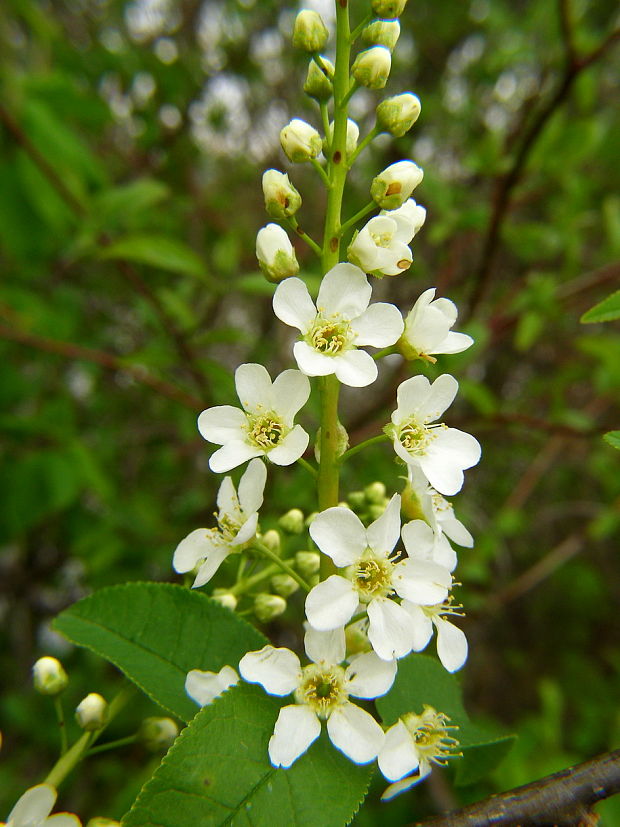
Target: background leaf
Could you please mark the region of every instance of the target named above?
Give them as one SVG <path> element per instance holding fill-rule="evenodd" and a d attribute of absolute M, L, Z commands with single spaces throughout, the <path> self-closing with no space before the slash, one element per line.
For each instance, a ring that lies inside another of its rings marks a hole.
<path fill-rule="evenodd" d="M 139 235 L 133 235 L 119 239 L 103 249 L 98 256 L 103 259 L 120 259 L 159 268 L 181 274 L 206 278 L 206 266 L 198 254 L 184 243 L 176 239 L 161 236 Z"/>
<path fill-rule="evenodd" d="M 611 321 L 620 318 L 620 290 L 613 293 L 582 315 L 580 321 L 583 323 L 593 323 Z"/>
<path fill-rule="evenodd" d="M 611 431 L 603 435 L 604 440 L 613 447 L 620 450 L 620 431 Z"/>

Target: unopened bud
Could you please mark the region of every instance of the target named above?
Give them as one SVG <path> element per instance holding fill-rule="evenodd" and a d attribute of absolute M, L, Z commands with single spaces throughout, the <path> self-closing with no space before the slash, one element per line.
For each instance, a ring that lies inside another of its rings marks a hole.
<path fill-rule="evenodd" d="M 163 717 L 150 717 L 143 720 L 138 733 L 138 737 L 147 748 L 154 752 L 167 750 L 172 744 L 178 735 L 179 729 L 176 723 L 171 718 Z"/>
<path fill-rule="evenodd" d="M 386 502 L 387 496 L 386 486 L 380 480 L 367 485 L 364 489 L 364 495 L 367 502 L 373 504 L 383 504 Z"/>
<path fill-rule="evenodd" d="M 211 598 L 224 607 L 233 611 L 236 609 L 238 602 L 237 597 L 232 593 L 226 589 L 218 588 L 213 591 Z"/>
<path fill-rule="evenodd" d="M 296 552 L 295 557 L 295 564 L 297 569 L 302 576 L 306 578 L 318 573 L 320 568 L 320 553 L 304 550 Z"/>
<path fill-rule="evenodd" d="M 308 528 L 316 517 L 317 517 L 319 512 L 311 512 L 306 518 L 305 523 L 305 527 Z"/>
<path fill-rule="evenodd" d="M 365 620 L 348 625 L 345 629 L 346 650 L 349 656 L 356 654 L 368 652 L 372 650 L 372 646 L 368 638 L 366 630 L 366 624 Z"/>
<path fill-rule="evenodd" d="M 392 51 L 395 47 L 400 35 L 400 24 L 398 20 L 375 20 L 365 27 L 362 33 L 362 39 L 367 44 L 383 46 Z"/>
<path fill-rule="evenodd" d="M 396 209 L 405 203 L 415 188 L 423 179 L 423 170 L 411 161 L 401 161 L 390 165 L 373 180 L 370 191 L 372 197 L 381 208 L 389 210 Z"/>
<path fill-rule="evenodd" d="M 347 119 L 347 126 L 345 144 L 347 156 L 350 156 L 356 149 L 359 136 L 359 128 L 356 122 L 351 119 Z M 328 132 L 329 141 L 333 141 L 334 125 L 332 121 L 329 125 Z"/>
<path fill-rule="evenodd" d="M 271 217 L 281 220 L 295 214 L 301 206 L 302 200 L 298 191 L 291 183 L 287 174 L 274 169 L 269 169 L 263 174 L 262 183 L 266 211 Z"/>
<path fill-rule="evenodd" d="M 293 246 L 285 230 L 277 224 L 270 223 L 258 231 L 256 242 L 256 254 L 260 267 L 269 282 L 276 283 L 295 275 L 300 271 Z"/>
<path fill-rule="evenodd" d="M 41 694 L 54 696 L 60 694 L 66 687 L 68 683 L 68 677 L 61 663 L 54 657 L 46 656 L 37 660 L 33 667 L 33 681 L 35 690 Z"/>
<path fill-rule="evenodd" d="M 86 827 L 121 827 L 120 822 L 113 819 L 109 819 L 104 817 L 94 817 L 87 822 Z"/>
<path fill-rule="evenodd" d="M 391 53 L 385 46 L 375 46 L 358 54 L 351 68 L 351 73 L 357 82 L 366 87 L 372 89 L 381 89 L 385 87 L 390 73 L 391 65 Z"/>
<path fill-rule="evenodd" d="M 352 509 L 357 511 L 363 509 L 366 505 L 366 500 L 365 495 L 363 491 L 352 491 L 347 496 L 347 500 L 349 505 Z"/>
<path fill-rule="evenodd" d="M 282 614 L 286 610 L 287 602 L 282 596 L 265 593 L 261 593 L 256 596 L 254 602 L 254 612 L 258 620 L 264 623 L 271 621 Z"/>
<path fill-rule="evenodd" d="M 283 150 L 289 159 L 293 162 L 299 163 L 309 161 L 317 157 L 322 149 L 322 140 L 320 134 L 308 123 L 300 119 L 295 118 L 280 131 L 280 142 Z"/>
<path fill-rule="evenodd" d="M 369 519 L 373 522 L 383 515 L 387 507 L 387 503 L 382 503 L 380 504 L 371 504 L 368 506 L 367 513 Z"/>
<path fill-rule="evenodd" d="M 274 591 L 277 594 L 285 598 L 295 593 L 299 589 L 299 585 L 294 578 L 287 574 L 286 573 L 274 575 L 271 579 L 271 585 Z"/>
<path fill-rule="evenodd" d="M 349 438 L 347 430 L 340 421 L 338 421 L 336 431 L 336 456 L 339 457 L 343 455 L 349 448 Z M 321 428 L 317 430 L 314 453 L 317 463 L 320 463 Z"/>
<path fill-rule="evenodd" d="M 270 529 L 260 536 L 260 541 L 273 552 L 279 555 L 281 551 L 281 537 L 279 532 L 274 529 Z"/>
<path fill-rule="evenodd" d="M 390 19 L 398 17 L 402 14 L 407 3 L 407 0 L 372 0 L 372 9 L 377 16 Z"/>
<path fill-rule="evenodd" d="M 298 13 L 295 21 L 293 33 L 293 45 L 297 48 L 310 52 L 318 52 L 323 49 L 327 41 L 329 34 L 327 29 L 321 17 L 316 11 L 308 10 L 303 10 Z"/>
<path fill-rule="evenodd" d="M 377 126 L 396 137 L 402 137 L 413 125 L 418 119 L 421 109 L 421 105 L 418 97 L 412 93 L 408 92 L 384 100 L 377 106 L 376 111 Z"/>
<path fill-rule="evenodd" d="M 83 729 L 87 731 L 92 731 L 100 729 L 107 723 L 109 713 L 107 701 L 99 693 L 90 693 L 84 698 L 76 708 L 75 715 L 78 725 Z"/>
<path fill-rule="evenodd" d="M 303 89 L 311 97 L 319 101 L 327 101 L 331 96 L 333 92 L 333 80 L 335 69 L 334 64 L 327 58 L 320 56 L 318 60 L 320 67 L 314 59 L 310 61 L 306 78 Z"/>
<path fill-rule="evenodd" d="M 304 529 L 304 514 L 299 508 L 292 508 L 278 519 L 278 524 L 285 532 L 292 534 L 301 534 Z"/>

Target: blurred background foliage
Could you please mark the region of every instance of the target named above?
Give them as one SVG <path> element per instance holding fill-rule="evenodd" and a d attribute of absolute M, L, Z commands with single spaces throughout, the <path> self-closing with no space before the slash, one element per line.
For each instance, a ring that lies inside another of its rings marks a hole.
<path fill-rule="evenodd" d="M 55 759 L 56 735 L 50 703 L 30 691 L 30 664 L 43 653 L 59 655 L 70 673 L 69 706 L 91 690 L 110 696 L 121 681 L 112 669 L 85 652 L 72 650 L 48 630 L 51 617 L 68 604 L 102 585 L 137 579 L 171 580 L 171 552 L 181 537 L 210 520 L 219 479 L 208 471 L 209 446 L 196 433 L 195 415 L 206 406 L 236 402 L 232 372 L 240 362 L 261 361 L 274 374 L 291 365 L 289 332 L 271 314 L 271 286 L 256 272 L 254 233 L 266 222 L 259 179 L 265 167 L 286 169 L 276 136 L 294 115 L 319 123 L 311 101 L 300 99 L 307 58 L 288 47 L 296 8 L 270 0 L 46 0 L 5 0 L 0 11 L 0 229 L 1 477 L 0 520 L 1 708 L 0 813 L 6 812 L 25 786 L 39 781 Z M 423 114 L 411 133 L 396 141 L 379 139 L 352 173 L 346 214 L 365 204 L 370 179 L 389 162 L 412 157 L 426 172 L 416 196 L 428 209 L 427 224 L 414 243 L 415 263 L 407 275 L 378 283 L 375 292 L 407 311 L 421 291 L 433 285 L 461 308 L 461 327 L 476 337 L 476 347 L 426 370 L 456 374 L 462 391 L 448 422 L 478 435 L 484 456 L 455 501 L 457 513 L 477 537 L 474 550 L 462 550 L 459 576 L 472 654 L 461 678 L 472 716 L 522 736 L 490 780 L 454 790 L 449 772 L 388 806 L 371 803 L 356 824 L 401 824 L 445 806 L 481 798 L 617 746 L 620 737 L 617 538 L 620 519 L 619 455 L 600 436 L 618 425 L 619 323 L 579 326 L 580 315 L 610 292 L 620 273 L 617 6 L 612 0 L 477 0 L 456 3 L 416 0 L 406 9 L 387 93 L 413 90 L 422 98 Z M 93 757 L 62 791 L 61 806 L 81 814 L 120 817 L 157 761 L 136 745 L 118 755 Z M 371 392 L 346 389 L 343 418 L 353 444 L 379 431 L 393 406 L 394 391 L 409 369 L 395 360 Z M 294 504 L 313 511 L 315 497 L 294 467 L 270 475 L 264 527 Z M 343 495 L 378 479 L 397 491 L 401 472 L 383 445 L 350 463 L 343 478 Z M 299 218 L 309 233 L 320 237 L 324 194 L 311 167 L 289 170 L 305 201 Z M 120 738 L 155 709 L 137 700 L 110 732 Z M 378 97 L 362 91 L 352 101 L 352 116 L 368 130 Z M 600 808 L 606 824 L 620 824 L 619 804 L 611 800 Z M 298 256 L 305 272 L 319 276 L 311 252 L 298 243 Z M 308 3 L 330 19 L 330 1 Z M 312 402 L 305 423 L 316 427 L 316 402 Z M 366 2 L 355 2 L 353 16 L 365 14 Z M 286 636 L 286 620 L 269 634 Z"/>

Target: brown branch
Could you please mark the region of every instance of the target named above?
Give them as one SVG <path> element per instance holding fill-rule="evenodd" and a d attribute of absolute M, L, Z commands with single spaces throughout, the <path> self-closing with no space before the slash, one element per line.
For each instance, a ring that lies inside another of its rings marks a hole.
<path fill-rule="evenodd" d="M 592 812 L 592 807 L 598 802 L 620 792 L 620 749 L 597 757 L 591 760 L 553 774 L 535 782 L 491 797 L 483 801 L 451 813 L 415 823 L 415 827 L 584 827 L 596 824 L 598 819 Z"/>
<path fill-rule="evenodd" d="M 197 412 L 201 410 L 204 406 L 200 399 L 195 397 L 174 385 L 154 376 L 145 368 L 140 366 L 127 364 L 117 356 L 103 351 L 85 347 L 74 343 L 61 341 L 40 336 L 15 328 L 0 323 L 0 337 L 73 360 L 82 360 L 97 364 L 108 370 L 128 374 L 137 382 L 147 386 L 158 393 Z"/>

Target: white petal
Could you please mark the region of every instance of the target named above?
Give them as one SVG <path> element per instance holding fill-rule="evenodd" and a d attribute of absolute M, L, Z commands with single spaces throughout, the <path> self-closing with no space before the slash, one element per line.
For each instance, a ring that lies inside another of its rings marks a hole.
<path fill-rule="evenodd" d="M 282 438 L 277 446 L 269 451 L 267 455 L 269 461 L 276 465 L 283 466 L 290 465 L 295 462 L 304 454 L 309 442 L 309 434 L 299 425 L 295 425 L 293 429 L 283 438 Z"/>
<path fill-rule="evenodd" d="M 386 347 L 395 343 L 400 337 L 403 331 L 404 325 L 401 313 L 394 305 L 386 303 L 374 303 L 358 318 L 351 321 L 351 329 L 357 334 L 356 345 L 368 345 L 376 347 Z"/>
<path fill-rule="evenodd" d="M 249 459 L 264 455 L 265 451 L 244 441 L 236 440 L 226 444 L 213 453 L 209 461 L 209 467 L 216 473 L 224 473 L 244 463 Z"/>
<path fill-rule="evenodd" d="M 15 804 L 8 817 L 8 822 L 14 821 L 15 827 L 37 827 L 49 814 L 56 800 L 57 795 L 54 788 L 46 784 L 41 784 L 28 789 Z"/>
<path fill-rule="evenodd" d="M 322 631 L 332 630 L 345 625 L 355 612 L 358 604 L 358 595 L 350 581 L 337 575 L 332 575 L 311 589 L 306 599 L 305 605 L 306 615 L 310 624 L 316 629 Z"/>
<path fill-rule="evenodd" d="M 328 631 L 319 631 L 309 626 L 304 637 L 304 642 L 305 650 L 309 658 L 315 663 L 322 661 L 328 664 L 337 665 L 344 661 L 346 653 L 346 646 L 344 628 L 340 627 L 336 629 Z"/>
<path fill-rule="evenodd" d="M 240 401 L 245 411 L 252 413 L 272 408 L 272 383 L 268 372 L 263 365 L 252 363 L 239 365 L 235 372 L 235 386 Z"/>
<path fill-rule="evenodd" d="M 245 515 L 253 514 L 260 508 L 263 502 L 264 488 L 266 483 L 267 473 L 265 464 L 260 459 L 256 458 L 250 461 L 245 472 L 241 477 L 238 488 L 238 499 L 242 510 Z"/>
<path fill-rule="evenodd" d="M 195 669 L 188 672 L 185 683 L 185 691 L 198 705 L 204 706 L 212 702 L 231 686 L 236 685 L 240 679 L 232 667 L 225 665 L 219 672 L 205 671 Z"/>
<path fill-rule="evenodd" d="M 345 673 L 345 677 L 348 682 L 346 691 L 353 696 L 369 699 L 380 697 L 388 692 L 392 686 L 397 672 L 397 660 L 388 661 L 380 659 L 373 651 L 354 656 L 350 660 L 350 664 Z"/>
<path fill-rule="evenodd" d="M 306 375 L 297 370 L 288 369 L 281 373 L 275 380 L 273 384 L 273 409 L 286 425 L 292 426 L 294 417 L 307 402 L 310 394 L 310 384 Z"/>
<path fill-rule="evenodd" d="M 382 773 L 388 780 L 393 781 L 400 779 L 417 769 L 419 765 L 419 759 L 411 735 L 400 719 L 396 724 L 389 728 L 385 734 L 385 740 L 378 757 L 378 765 Z"/>
<path fill-rule="evenodd" d="M 468 652 L 468 646 L 466 637 L 462 630 L 440 617 L 435 617 L 433 621 L 437 629 L 437 651 L 441 662 L 445 669 L 450 672 L 455 672 L 463 666 L 467 658 Z"/>
<path fill-rule="evenodd" d="M 238 408 L 227 405 L 210 408 L 202 412 L 198 418 L 198 429 L 203 438 L 210 442 L 222 445 L 233 440 L 242 439 L 245 433 L 243 429 L 247 421 L 246 414 Z"/>
<path fill-rule="evenodd" d="M 450 405 L 454 399 L 458 391 L 458 383 L 456 379 L 448 374 L 441 374 L 433 383 L 428 394 L 418 409 L 419 415 L 425 424 L 436 421 Z"/>
<path fill-rule="evenodd" d="M 401 501 L 400 495 L 394 494 L 382 515 L 369 526 L 367 530 L 368 545 L 378 554 L 387 557 L 393 550 L 399 538 L 401 521 L 400 515 Z"/>
<path fill-rule="evenodd" d="M 185 573 L 193 570 L 199 561 L 206 557 L 216 549 L 221 546 L 222 542 L 221 536 L 217 530 L 200 528 L 193 531 L 178 544 L 173 555 L 173 567 L 176 572 L 181 573 Z"/>
<path fill-rule="evenodd" d="M 436 349 L 426 352 L 440 354 L 453 354 L 462 352 L 474 344 L 474 339 L 470 336 L 466 334 L 450 331 L 441 342 L 436 345 Z"/>
<path fill-rule="evenodd" d="M 302 372 L 308 376 L 321 376 L 330 375 L 335 372 L 334 358 L 318 352 L 305 341 L 299 341 L 294 344 L 293 349 L 293 354 L 299 368 Z"/>
<path fill-rule="evenodd" d="M 274 732 L 269 742 L 269 756 L 272 764 L 277 767 L 289 768 L 299 756 L 303 754 L 316 739 L 320 735 L 321 727 L 319 720 L 310 708 L 305 705 L 289 705 L 281 709 L 274 728 Z"/>
<path fill-rule="evenodd" d="M 244 544 L 254 537 L 256 533 L 258 522 L 258 513 L 255 512 L 243 523 L 234 539 L 230 542 L 232 547 L 239 546 Z"/>
<path fill-rule="evenodd" d="M 381 801 L 386 801 L 390 800 L 399 794 L 418 784 L 425 776 L 414 774 L 403 779 L 388 786 L 381 796 Z"/>
<path fill-rule="evenodd" d="M 480 460 L 481 448 L 478 442 L 472 435 L 453 428 L 436 429 L 435 437 L 429 444 L 424 455 L 419 458 L 419 464 L 432 486 L 442 494 L 449 496 L 455 494 L 461 489 L 463 482 L 463 470 L 473 466 Z"/>
<path fill-rule="evenodd" d="M 402 538 L 408 555 L 413 558 L 423 559 L 427 559 L 432 550 L 435 540 L 435 535 L 431 527 L 423 520 L 416 519 L 409 522 L 402 527 Z"/>
<path fill-rule="evenodd" d="M 451 328 L 455 324 L 458 316 L 458 310 L 454 302 L 444 297 L 440 297 L 433 302 L 433 307 L 440 311 L 449 323 Z"/>
<path fill-rule="evenodd" d="M 384 734 L 382 728 L 369 713 L 354 704 L 347 702 L 336 708 L 327 721 L 327 729 L 331 742 L 354 762 L 360 764 L 368 763 L 376 757 L 384 741 Z"/>
<path fill-rule="evenodd" d="M 364 313 L 370 301 L 372 289 L 363 271 L 351 263 L 338 263 L 326 274 L 321 283 L 317 300 L 317 308 L 319 312 L 328 317 L 338 314 L 347 319 L 353 319 Z"/>
<path fill-rule="evenodd" d="M 450 572 L 444 567 L 432 562 L 409 558 L 397 564 L 392 577 L 392 582 L 398 594 L 403 598 L 422 605 L 434 605 L 442 602 L 446 599 L 452 580 Z"/>
<path fill-rule="evenodd" d="M 230 548 L 226 545 L 222 545 L 212 549 L 212 550 L 207 556 L 204 563 L 199 568 L 195 579 L 192 588 L 198 588 L 206 584 L 215 574 L 224 560 L 230 552 Z"/>
<path fill-rule="evenodd" d="M 286 696 L 296 689 L 301 678 L 301 668 L 299 658 L 291 650 L 284 648 L 277 648 L 267 645 L 260 650 L 251 652 L 243 656 L 239 664 L 239 672 L 246 681 L 254 683 L 260 683 L 269 694 L 281 696 Z"/>
<path fill-rule="evenodd" d="M 369 604 L 367 609 L 369 620 L 368 636 L 374 650 L 380 658 L 387 661 L 407 655 L 412 649 L 413 640 L 410 617 L 399 604 L 387 598 L 375 598 Z"/>
<path fill-rule="evenodd" d="M 373 383 L 376 379 L 378 375 L 378 371 L 375 360 L 365 351 L 355 349 L 347 351 L 333 359 L 334 363 L 334 371 L 340 382 L 351 387 L 364 387 Z"/>
<path fill-rule="evenodd" d="M 400 424 L 403 420 L 413 416 L 417 418 L 418 410 L 430 392 L 430 382 L 425 376 L 417 375 L 405 381 L 400 384 L 397 389 L 397 408 L 392 417 L 393 424 Z"/>
<path fill-rule="evenodd" d="M 273 301 L 273 309 L 276 316 L 287 325 L 298 328 L 302 333 L 307 331 L 317 315 L 316 309 L 305 284 L 300 278 L 288 278 L 279 284 L 274 294 Z"/>
<path fill-rule="evenodd" d="M 434 349 L 447 338 L 451 324 L 439 311 L 431 306 L 426 308 L 412 317 L 408 317 L 405 329 L 405 336 L 418 351 L 425 353 L 438 352 Z"/>
<path fill-rule="evenodd" d="M 361 556 L 367 547 L 368 543 L 366 530 L 358 516 L 348 508 L 340 507 L 332 507 L 318 514 L 310 524 L 309 532 L 312 539 L 323 553 L 329 556 L 339 568 L 351 565 Z"/>
<path fill-rule="evenodd" d="M 433 633 L 433 623 L 419 605 L 404 600 L 402 604 L 403 609 L 409 614 L 412 620 L 413 644 L 413 649 L 416 653 L 426 648 L 432 637 Z"/>
<path fill-rule="evenodd" d="M 225 477 L 219 488 L 216 500 L 219 512 L 225 515 L 231 515 L 235 513 L 239 506 L 239 502 L 235 488 L 230 477 Z"/>
<path fill-rule="evenodd" d="M 453 517 L 446 519 L 440 519 L 440 525 L 443 532 L 454 542 L 461 546 L 471 548 L 474 544 L 474 538 L 461 521 Z"/>

